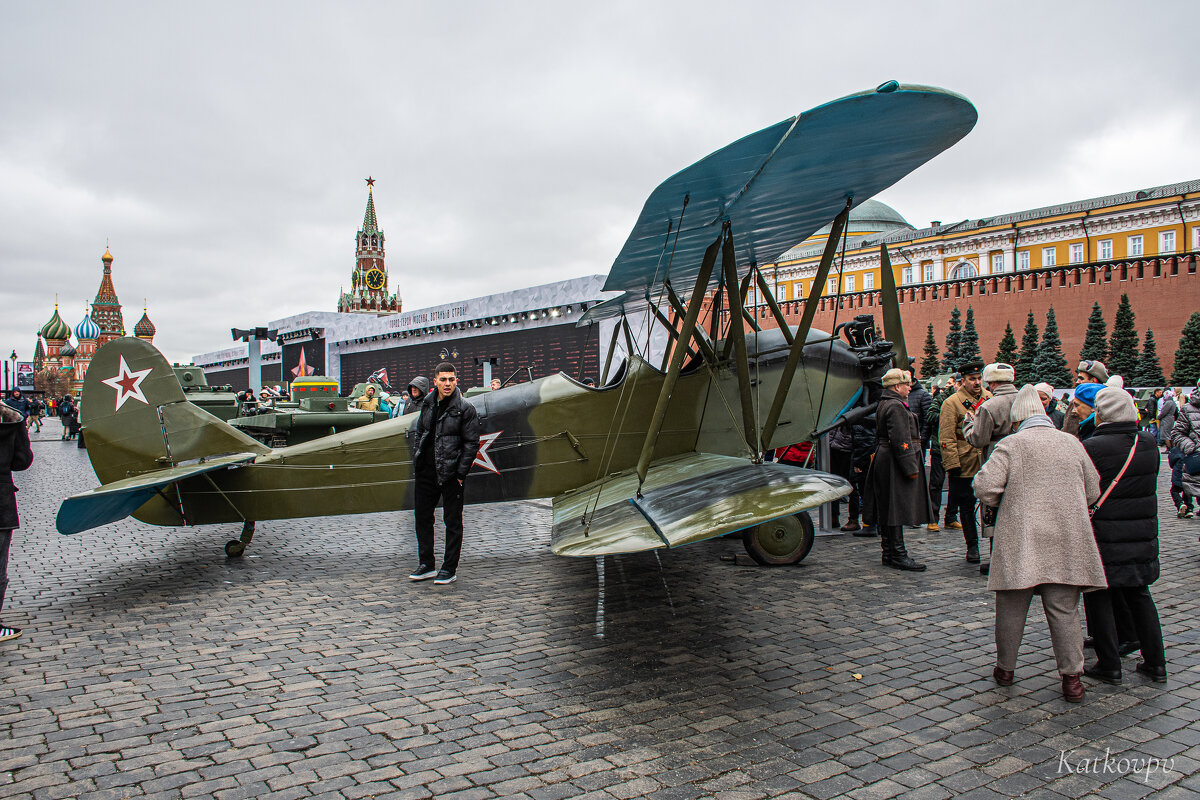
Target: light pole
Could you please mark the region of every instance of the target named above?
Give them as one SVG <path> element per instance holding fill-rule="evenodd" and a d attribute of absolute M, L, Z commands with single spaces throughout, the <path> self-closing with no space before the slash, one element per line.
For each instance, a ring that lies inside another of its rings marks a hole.
<path fill-rule="evenodd" d="M 11 362 L 11 379 L 8 378 L 8 362 L 6 362 L 6 381 L 9 385 L 9 390 L 16 388 L 17 382 L 17 363 L 18 357 L 13 348 L 8 361 Z"/>

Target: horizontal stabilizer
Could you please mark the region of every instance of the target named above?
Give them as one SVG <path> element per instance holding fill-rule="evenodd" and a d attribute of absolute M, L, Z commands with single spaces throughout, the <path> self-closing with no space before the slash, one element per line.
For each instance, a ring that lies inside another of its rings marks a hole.
<path fill-rule="evenodd" d="M 165 487 L 188 478 L 250 462 L 257 456 L 253 453 L 239 453 L 206 459 L 193 464 L 154 471 L 116 481 L 89 491 L 69 497 L 60 504 L 55 526 L 61 534 L 74 534 L 120 520 L 130 515 Z"/>
<path fill-rule="evenodd" d="M 692 452 L 651 463 L 640 499 L 637 495 L 637 475 L 632 471 L 617 474 L 554 498 L 551 550 L 557 555 L 596 556 L 675 547 L 727 534 L 826 503 L 851 493 L 851 485 L 844 479 L 821 472 L 772 463 L 754 464 L 742 458 Z"/>

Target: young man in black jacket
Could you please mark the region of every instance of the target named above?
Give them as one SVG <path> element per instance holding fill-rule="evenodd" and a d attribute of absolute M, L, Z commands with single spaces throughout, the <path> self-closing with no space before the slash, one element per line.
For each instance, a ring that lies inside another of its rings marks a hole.
<path fill-rule="evenodd" d="M 479 426 L 475 408 L 463 398 L 457 387 L 456 370 L 452 364 L 442 363 L 437 367 L 434 390 L 423 400 L 416 428 L 416 442 L 414 450 L 415 506 L 415 526 L 418 543 L 419 566 L 409 577 L 415 581 L 433 579 L 436 585 L 454 583 L 461 552 L 463 529 L 464 482 L 479 449 Z M 434 509 L 440 497 L 443 503 L 443 514 L 446 531 L 445 551 L 441 571 L 435 571 L 434 544 Z"/>

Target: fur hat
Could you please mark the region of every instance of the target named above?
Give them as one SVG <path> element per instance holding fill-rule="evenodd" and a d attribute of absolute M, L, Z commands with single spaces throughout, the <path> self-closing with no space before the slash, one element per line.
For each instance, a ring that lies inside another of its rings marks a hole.
<path fill-rule="evenodd" d="M 1021 387 L 1012 403 L 1010 411 L 1010 418 L 1013 423 L 1019 423 L 1032 416 L 1046 413 L 1035 388 L 1027 383 Z"/>
<path fill-rule="evenodd" d="M 1034 388 L 1037 392 L 1045 394 L 1050 397 L 1054 397 L 1054 387 L 1044 381 L 1035 385 Z"/>
<path fill-rule="evenodd" d="M 1100 423 L 1127 422 L 1137 422 L 1137 413 L 1133 399 L 1127 392 L 1120 388 L 1114 387 L 1104 387 L 1096 394 L 1095 410 Z"/>
<path fill-rule="evenodd" d="M 892 368 L 887 371 L 882 379 L 882 386 L 886 388 L 899 384 L 911 384 L 911 376 L 909 372 L 896 368 Z"/>
<path fill-rule="evenodd" d="M 1124 388 L 1124 380 L 1122 376 L 1118 375 L 1113 375 L 1106 381 L 1105 385 L 1109 387 L 1119 388 Z"/>
<path fill-rule="evenodd" d="M 1077 372 L 1081 372 L 1090 375 L 1103 383 L 1109 379 L 1109 374 L 1106 367 L 1102 362 L 1094 360 L 1082 360 L 1077 367 Z"/>
<path fill-rule="evenodd" d="M 1015 370 L 1013 366 L 1005 363 L 995 363 L 987 365 L 984 369 L 982 377 L 984 382 L 990 383 L 994 382 L 999 383 L 1012 383 L 1015 379 Z"/>
<path fill-rule="evenodd" d="M 1090 407 L 1094 408 L 1096 404 L 1096 397 L 1100 390 L 1107 388 L 1100 384 L 1086 383 L 1076 387 L 1074 394 L 1074 399 L 1079 401 Z"/>

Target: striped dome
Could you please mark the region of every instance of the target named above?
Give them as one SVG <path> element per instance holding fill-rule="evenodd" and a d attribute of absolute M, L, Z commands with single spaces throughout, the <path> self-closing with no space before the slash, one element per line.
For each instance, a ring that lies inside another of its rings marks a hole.
<path fill-rule="evenodd" d="M 53 340 L 65 340 L 69 338 L 71 333 L 70 327 L 63 321 L 58 312 L 57 304 L 56 304 L 54 313 L 50 320 L 39 330 L 39 334 L 48 341 Z"/>
<path fill-rule="evenodd" d="M 156 328 L 149 319 L 145 308 L 143 315 L 134 328 L 134 336 L 142 338 L 152 338 L 156 332 Z"/>
<path fill-rule="evenodd" d="M 69 342 L 59 350 L 59 355 L 62 357 L 73 358 L 77 352 L 76 347 Z"/>
<path fill-rule="evenodd" d="M 85 315 L 79 324 L 75 327 L 75 333 L 78 340 L 96 340 L 101 334 L 101 330 L 97 324 L 93 321 L 89 314 L 85 310 Z"/>

